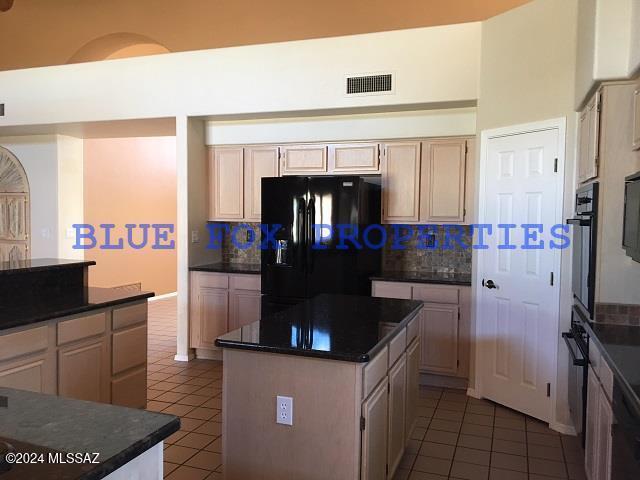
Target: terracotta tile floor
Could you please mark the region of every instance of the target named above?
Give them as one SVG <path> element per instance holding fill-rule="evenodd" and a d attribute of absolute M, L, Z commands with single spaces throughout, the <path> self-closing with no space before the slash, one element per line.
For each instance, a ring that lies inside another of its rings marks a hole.
<path fill-rule="evenodd" d="M 583 453 L 575 437 L 562 436 L 548 429 L 546 425 L 513 411 L 487 401 L 472 399 L 459 391 L 437 388 L 422 388 L 420 392 L 419 422 L 394 480 L 548 480 L 559 479 L 584 480 Z M 187 363 L 174 361 L 176 337 L 176 299 L 172 298 L 149 303 L 149 330 L 148 409 L 175 414 L 181 417 L 183 428 L 165 441 L 165 478 L 171 480 L 186 480 L 221 479 L 221 391 L 222 367 L 221 362 L 198 360 Z"/>

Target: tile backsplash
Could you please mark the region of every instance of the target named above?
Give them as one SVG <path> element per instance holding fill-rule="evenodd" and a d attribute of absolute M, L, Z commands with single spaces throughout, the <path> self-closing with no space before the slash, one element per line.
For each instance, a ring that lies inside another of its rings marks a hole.
<path fill-rule="evenodd" d="M 595 319 L 596 323 L 623 325 L 640 326 L 640 305 L 605 303 L 596 303 L 595 308 Z"/>
<path fill-rule="evenodd" d="M 447 229 L 455 233 L 461 233 L 462 244 L 471 245 L 472 239 L 469 226 L 463 226 L 453 225 L 440 227 L 433 237 L 435 244 L 433 248 L 418 248 L 419 244 L 418 235 L 414 228 L 413 237 L 404 243 L 405 249 L 401 250 L 394 249 L 391 241 L 398 227 L 386 225 L 388 241 L 383 249 L 382 270 L 388 271 L 433 272 L 471 274 L 471 249 L 454 245 L 450 248 L 446 248 Z M 260 250 L 256 241 L 249 249 L 240 249 L 233 245 L 230 232 L 222 236 L 221 246 L 222 262 L 229 264 L 239 263 L 260 264 Z M 259 223 L 247 223 L 259 234 Z"/>

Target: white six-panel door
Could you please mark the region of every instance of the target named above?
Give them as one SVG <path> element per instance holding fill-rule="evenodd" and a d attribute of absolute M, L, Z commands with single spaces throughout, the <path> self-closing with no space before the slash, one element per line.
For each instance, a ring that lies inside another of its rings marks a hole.
<path fill-rule="evenodd" d="M 554 224 L 561 223 L 562 205 L 562 169 L 556 166 L 558 155 L 560 130 L 555 128 L 539 131 L 486 138 L 480 204 L 480 223 L 493 225 L 494 234 L 485 242 L 490 248 L 478 251 L 477 321 L 478 325 L 478 367 L 480 392 L 482 396 L 550 423 L 552 417 L 552 404 L 547 384 L 555 385 L 558 339 L 559 299 L 559 251 L 549 249 L 549 230 Z M 544 249 L 522 249 L 524 238 L 522 224 L 543 224 L 545 233 L 539 236 L 545 241 Z M 515 245 L 515 249 L 498 248 L 499 244 L 507 244 L 504 233 L 496 227 L 501 224 L 514 224 L 519 227 L 511 231 L 509 243 Z M 497 287 L 490 289 L 480 284 L 492 280 Z"/>

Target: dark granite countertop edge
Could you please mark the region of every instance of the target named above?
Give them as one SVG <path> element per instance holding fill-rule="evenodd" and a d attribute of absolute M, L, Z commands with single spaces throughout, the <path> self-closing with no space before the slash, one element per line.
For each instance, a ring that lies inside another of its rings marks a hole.
<path fill-rule="evenodd" d="M 5 269 L 0 268 L 0 275 L 8 275 L 41 271 L 85 267 L 96 265 L 96 261 L 90 260 L 79 260 L 77 261 L 72 261 L 65 263 L 46 265 L 29 266 L 29 267 Z"/>
<path fill-rule="evenodd" d="M 174 416 L 173 420 L 150 435 L 136 442 L 129 447 L 119 453 L 100 463 L 93 469 L 79 477 L 83 480 L 98 480 L 103 478 L 134 459 L 171 435 L 179 430 L 181 424 L 179 418 Z"/>
<path fill-rule="evenodd" d="M 156 295 L 152 292 L 141 292 L 139 293 L 130 295 L 126 297 L 119 298 L 103 302 L 91 304 L 65 309 L 48 312 L 32 316 L 26 319 L 21 319 L 14 321 L 0 323 L 0 331 L 50 320 L 56 318 L 60 318 L 118 305 L 133 302 L 150 298 Z"/>
<path fill-rule="evenodd" d="M 404 277 L 404 276 L 396 274 L 385 274 L 381 274 L 369 277 L 373 281 L 383 281 L 407 283 L 439 284 L 448 285 L 471 286 L 472 284 L 471 279 L 467 280 L 456 279 L 443 277 L 444 278 L 431 277 L 433 278 L 417 278 L 409 276 Z"/>
<path fill-rule="evenodd" d="M 239 264 L 217 263 L 198 265 L 189 267 L 189 271 L 196 271 L 220 273 L 243 274 L 261 274 L 261 269 L 260 265 L 254 264 Z"/>
<path fill-rule="evenodd" d="M 365 363 L 370 361 L 384 346 L 390 342 L 401 329 L 406 327 L 411 320 L 417 316 L 423 304 L 420 304 L 415 307 L 403 320 L 371 349 L 365 353 L 356 354 L 328 352 L 317 350 L 308 350 L 293 348 L 287 348 L 268 346 L 231 340 L 219 339 L 215 339 L 215 346 L 222 348 L 227 348 L 243 350 L 266 353 L 290 355 L 355 363 Z"/>
<path fill-rule="evenodd" d="M 606 346 L 602 344 L 592 327 L 591 322 L 582 320 L 582 323 L 586 329 L 589 336 L 597 345 L 601 355 L 609 367 L 610 367 L 620 386 L 623 391 L 624 396 L 633 402 L 633 407 L 637 416 L 640 417 L 640 399 L 637 393 L 631 386 L 616 364 L 609 355 Z M 628 327 L 631 328 L 640 328 L 640 327 Z"/>

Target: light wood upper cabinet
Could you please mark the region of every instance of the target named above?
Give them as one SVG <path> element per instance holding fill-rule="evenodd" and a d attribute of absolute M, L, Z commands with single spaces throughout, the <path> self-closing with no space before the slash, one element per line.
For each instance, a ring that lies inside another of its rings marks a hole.
<path fill-rule="evenodd" d="M 362 417 L 364 424 L 364 429 L 362 433 L 361 452 L 361 474 L 360 478 L 371 480 L 387 480 L 387 453 L 388 449 L 387 444 L 387 420 L 389 400 L 388 391 L 388 382 L 385 378 L 378 386 L 370 396 L 363 402 L 362 409 Z"/>
<path fill-rule="evenodd" d="M 389 402 L 388 425 L 388 451 L 389 479 L 393 476 L 402 458 L 405 446 L 406 396 L 407 376 L 406 353 L 403 353 L 401 357 L 397 360 L 395 364 L 389 371 Z"/>
<path fill-rule="evenodd" d="M 633 97 L 633 109 L 634 113 L 633 130 L 633 141 L 632 148 L 635 150 L 640 149 L 640 82 L 639 82 L 634 92 Z"/>
<path fill-rule="evenodd" d="M 578 179 L 579 183 L 583 183 L 598 176 L 600 133 L 600 103 L 601 95 L 598 90 L 580 114 L 579 119 L 579 138 L 578 143 L 579 147 L 578 156 Z"/>
<path fill-rule="evenodd" d="M 465 196 L 466 162 L 467 145 L 465 139 L 448 139 L 423 142 L 422 146 L 421 187 L 421 221 L 427 223 L 442 223 L 449 222 L 460 223 L 465 220 Z"/>
<path fill-rule="evenodd" d="M 261 218 L 261 179 L 267 177 L 277 177 L 279 172 L 279 148 L 274 146 L 258 146 L 245 148 L 244 157 L 244 220 L 249 221 L 259 222 Z"/>
<path fill-rule="evenodd" d="M 327 146 L 322 144 L 318 144 L 310 145 L 286 145 L 281 148 L 281 167 L 280 171 L 282 175 L 297 175 L 326 173 L 328 164 L 327 159 Z"/>
<path fill-rule="evenodd" d="M 422 347 L 420 363 L 420 369 L 435 373 L 451 375 L 456 375 L 458 370 L 458 335 L 459 307 L 455 305 L 439 305 L 425 304 L 421 313 L 420 340 Z"/>
<path fill-rule="evenodd" d="M 244 219 L 244 149 L 240 147 L 218 147 L 209 150 L 209 156 L 210 220 L 218 221 L 239 220 Z"/>
<path fill-rule="evenodd" d="M 336 174 L 346 174 L 350 173 L 359 174 L 368 172 L 373 173 L 379 172 L 379 143 L 350 143 L 348 144 L 332 144 L 328 146 L 329 162 L 329 171 Z"/>
<path fill-rule="evenodd" d="M 420 219 L 420 158 L 421 146 L 420 142 L 394 142 L 385 144 L 382 162 L 382 200 L 383 206 L 382 219 L 383 223 L 418 223 Z"/>

